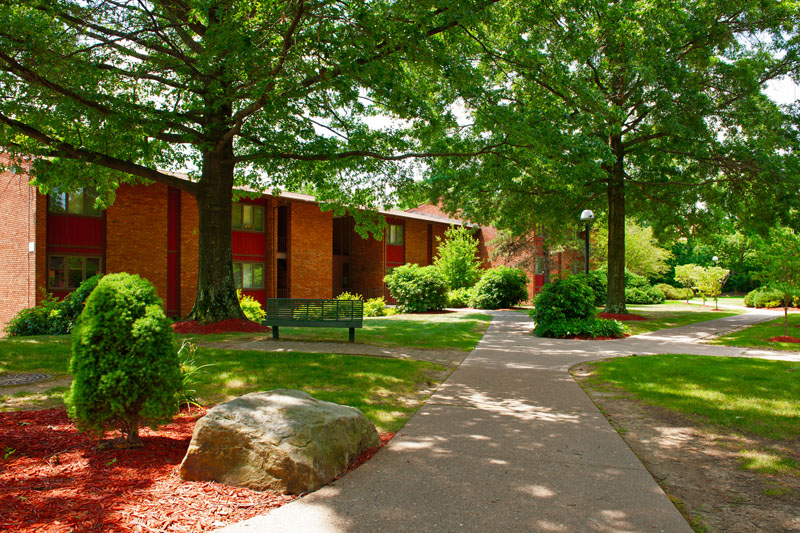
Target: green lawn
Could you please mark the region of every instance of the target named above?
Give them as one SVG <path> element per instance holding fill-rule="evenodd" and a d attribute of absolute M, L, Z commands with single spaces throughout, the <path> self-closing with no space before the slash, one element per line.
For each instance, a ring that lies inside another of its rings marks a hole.
<path fill-rule="evenodd" d="M 207 365 L 197 373 L 195 389 L 202 404 L 210 405 L 253 391 L 281 388 L 303 389 L 317 398 L 360 408 L 382 431 L 397 431 L 429 395 L 429 388 L 439 383 L 445 374 L 445 367 L 420 361 L 346 355 L 228 350 L 200 346 L 194 356 L 195 366 Z M 359 342 L 384 346 L 470 350 L 478 343 L 492 317 L 481 313 L 454 313 L 439 315 L 413 315 L 365 320 L 365 327 L 356 333 Z M 0 338 L 0 372 L 44 372 L 59 377 L 68 376 L 70 341 L 68 336 Z M 331 328 L 282 328 L 280 337 L 301 340 L 347 340 L 347 330 Z M 178 342 L 184 339 L 199 341 L 232 341 L 253 338 L 253 334 L 226 334 L 203 336 L 178 336 Z M 60 396 L 64 389 L 56 387 L 29 400 L 28 406 Z M 7 399 L 0 395 L 0 410 Z"/>
<path fill-rule="evenodd" d="M 745 311 L 727 309 L 720 311 L 714 311 L 708 308 L 677 302 L 670 302 L 665 304 L 653 305 L 627 305 L 628 313 L 635 314 L 648 318 L 646 321 L 628 321 L 624 322 L 633 335 L 654 331 L 682 326 L 691 324 L 740 314 Z"/>
<path fill-rule="evenodd" d="M 784 335 L 784 320 L 782 315 L 775 320 L 755 325 L 746 328 L 709 341 L 712 344 L 731 346 L 774 349 L 800 352 L 800 344 L 783 342 L 768 342 L 767 339 Z M 800 338 L 800 313 L 790 313 L 789 318 L 789 336 Z"/>
<path fill-rule="evenodd" d="M 597 369 L 592 381 L 597 384 L 608 384 L 631 393 L 644 402 L 682 413 L 701 423 L 728 428 L 746 435 L 756 435 L 772 439 L 792 441 L 800 437 L 800 363 L 740 358 L 707 357 L 677 354 L 618 358 L 591 364 Z M 800 473 L 794 458 L 777 448 L 760 450 L 740 449 L 742 467 L 770 473 Z"/>
<path fill-rule="evenodd" d="M 492 319 L 491 315 L 477 312 L 458 312 L 441 314 L 395 315 L 390 317 L 364 318 L 364 328 L 356 329 L 355 335 L 357 343 L 386 347 L 405 347 L 425 349 L 451 349 L 465 351 L 471 351 L 481 339 Z M 280 327 L 280 340 L 306 341 L 319 342 L 323 341 L 348 342 L 348 330 L 344 328 L 302 328 Z M 191 340 L 203 343 L 225 341 L 233 342 L 260 338 L 271 339 L 271 334 L 264 335 L 242 334 L 226 334 L 222 335 L 185 336 Z"/>
<path fill-rule="evenodd" d="M 719 297 L 716 302 L 720 305 L 728 305 L 741 307 L 745 307 L 744 302 L 744 297 L 730 296 L 724 297 Z M 695 298 L 690 301 L 696 304 L 702 304 L 702 298 Z M 706 299 L 706 305 L 713 307 L 714 303 L 714 299 Z"/>

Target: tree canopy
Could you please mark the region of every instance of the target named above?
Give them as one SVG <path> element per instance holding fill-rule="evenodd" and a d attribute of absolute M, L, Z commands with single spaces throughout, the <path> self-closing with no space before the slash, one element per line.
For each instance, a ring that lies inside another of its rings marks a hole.
<path fill-rule="evenodd" d="M 35 180 L 44 192 L 55 185 L 67 189 L 95 186 L 106 203 L 113 201 L 114 191 L 120 182 L 153 181 L 181 189 L 197 197 L 200 215 L 198 288 L 192 318 L 211 321 L 241 315 L 235 293 L 231 264 L 230 215 L 233 185 L 295 190 L 310 182 L 323 202 L 363 206 L 386 204 L 386 193 L 411 178 L 393 163 L 420 155 L 417 141 L 453 123 L 453 115 L 428 96 L 448 92 L 437 84 L 449 77 L 459 77 L 469 62 L 455 59 L 459 52 L 447 35 L 476 23 L 481 12 L 498 0 L 453 3 L 439 0 L 364 1 L 300 0 L 257 2 L 238 0 L 23 0 L 0 3 L 0 147 L 16 155 L 33 158 Z M 377 114 L 396 120 L 376 129 L 371 121 Z M 178 179 L 171 171 L 189 169 L 190 180 Z M 448 72 L 446 77 L 424 75 L 431 69 Z"/>
<path fill-rule="evenodd" d="M 469 161 L 449 159 L 433 163 L 428 178 L 430 197 L 443 198 L 446 209 L 460 208 L 474 222 L 492 222 L 520 233 L 530 230 L 538 220 L 576 224 L 581 209 L 588 207 L 607 214 L 609 238 L 608 312 L 624 312 L 625 217 L 631 213 L 660 227 L 691 224 L 704 205 L 715 205 L 750 221 L 762 219 L 767 210 L 775 216 L 796 215 L 798 182 L 796 109 L 781 108 L 763 94 L 768 81 L 798 72 L 798 5 L 782 1 L 722 0 L 589 2 L 570 0 L 541 3 L 520 1 L 506 2 L 498 18 L 470 33 L 488 83 L 484 92 L 461 93 L 472 123 L 459 137 L 443 139 L 440 149 L 467 146 L 479 140 L 497 147 L 491 154 Z"/>

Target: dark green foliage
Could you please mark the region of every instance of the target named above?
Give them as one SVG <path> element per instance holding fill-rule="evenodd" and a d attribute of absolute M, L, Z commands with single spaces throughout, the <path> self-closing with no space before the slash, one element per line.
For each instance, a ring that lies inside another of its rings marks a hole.
<path fill-rule="evenodd" d="M 611 320 L 592 317 L 581 319 L 568 319 L 560 320 L 548 323 L 539 328 L 538 324 L 535 330 L 536 336 L 544 337 L 561 338 L 574 336 L 594 338 L 601 337 L 622 337 L 625 332 L 625 325 L 616 320 Z"/>
<path fill-rule="evenodd" d="M 447 286 L 435 266 L 420 267 L 416 264 L 406 264 L 395 268 L 384 279 L 392 296 L 396 299 L 399 312 L 404 313 L 424 312 L 430 310 L 441 310 L 447 305 Z"/>
<path fill-rule="evenodd" d="M 582 280 L 589 285 L 593 292 L 594 296 L 593 302 L 595 306 L 604 306 L 607 298 L 607 273 L 605 270 L 601 271 L 594 270 L 589 272 L 588 276 L 585 274 L 575 274 L 571 276 Z"/>
<path fill-rule="evenodd" d="M 46 294 L 44 300 L 36 307 L 22 310 L 10 320 L 5 329 L 9 336 L 52 335 L 69 334 L 83 309 L 85 300 L 96 286 L 102 276 L 96 275 L 82 282 L 79 287 L 69 294 L 64 300 L 58 301 L 50 294 Z"/>
<path fill-rule="evenodd" d="M 448 298 L 447 307 L 454 308 L 464 308 L 468 307 L 474 291 L 470 288 L 461 288 L 448 291 L 447 299 Z"/>
<path fill-rule="evenodd" d="M 138 431 L 140 424 L 146 423 L 152 426 L 168 421 L 177 410 L 176 395 L 180 388 L 181 376 L 170 321 L 164 314 L 161 301 L 152 285 L 138 276 L 121 273 L 105 276 L 87 299 L 85 309 L 72 332 L 72 357 L 69 371 L 75 376 L 71 389 L 65 398 L 71 418 L 75 419 L 79 429 L 101 433 L 112 428 L 118 428 L 125 437 L 127 446 L 139 446 Z"/>
<path fill-rule="evenodd" d="M 534 334 L 541 337 L 559 337 L 576 336 L 599 337 L 620 337 L 624 332 L 624 325 L 614 320 L 597 319 L 596 315 L 597 311 L 593 302 L 594 298 L 594 292 L 586 282 L 585 276 L 576 275 L 560 280 L 556 280 L 546 285 L 536 299 L 536 307 L 530 314 L 535 322 Z"/>
<path fill-rule="evenodd" d="M 527 288 L 528 279 L 523 270 L 500 266 L 495 268 L 485 271 L 478 282 L 474 287 L 472 296 L 470 300 L 470 306 L 480 309 L 494 309 L 512 307 L 529 299 Z"/>
<path fill-rule="evenodd" d="M 652 287 L 642 288 L 634 287 L 625 289 L 626 303 L 631 304 L 660 304 L 665 302 L 665 296 L 663 292 L 656 288 Z"/>
<path fill-rule="evenodd" d="M 659 283 L 653 288 L 660 290 L 664 295 L 667 300 L 685 300 L 693 296 L 691 289 L 679 288 L 666 283 Z"/>
<path fill-rule="evenodd" d="M 783 306 L 783 292 L 763 287 L 752 290 L 745 296 L 744 301 L 745 306 L 749 307 L 764 308 L 777 308 Z"/>

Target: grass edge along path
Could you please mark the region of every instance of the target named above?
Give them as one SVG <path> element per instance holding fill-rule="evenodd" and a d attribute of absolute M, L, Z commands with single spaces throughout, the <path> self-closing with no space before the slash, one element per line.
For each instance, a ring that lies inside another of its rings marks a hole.
<path fill-rule="evenodd" d="M 752 348 L 764 348 L 774 350 L 800 352 L 800 343 L 782 342 L 772 342 L 767 339 L 784 336 L 784 319 L 782 314 L 778 317 L 776 312 L 776 319 L 750 326 L 707 341 L 708 344 Z M 800 313 L 790 313 L 788 317 L 789 327 L 789 336 L 800 337 Z"/>
<path fill-rule="evenodd" d="M 747 358 L 709 357 L 684 354 L 663 354 L 659 355 L 623 357 L 589 363 L 595 371 L 589 381 L 594 387 L 625 391 L 644 403 L 677 412 L 701 424 L 724 428 L 746 435 L 754 435 L 777 441 L 795 441 L 800 435 L 800 363 Z M 742 467 L 765 473 L 800 475 L 799 458 L 789 456 L 776 448 L 760 450 L 740 450 Z"/>
<path fill-rule="evenodd" d="M 683 302 L 670 302 L 666 304 L 646 305 L 627 305 L 628 313 L 644 316 L 647 320 L 641 321 L 623 321 L 629 329 L 631 334 L 635 335 L 708 321 L 744 313 L 744 310 L 728 309 L 717 311 L 690 304 L 688 305 Z"/>

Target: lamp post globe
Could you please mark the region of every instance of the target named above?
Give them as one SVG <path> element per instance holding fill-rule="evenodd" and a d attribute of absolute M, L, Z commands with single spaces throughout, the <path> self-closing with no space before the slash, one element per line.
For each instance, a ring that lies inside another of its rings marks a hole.
<path fill-rule="evenodd" d="M 580 220 L 585 223 L 585 272 L 587 276 L 589 273 L 589 228 L 591 223 L 595 218 L 594 214 L 591 210 L 587 209 L 583 210 L 580 216 Z"/>

